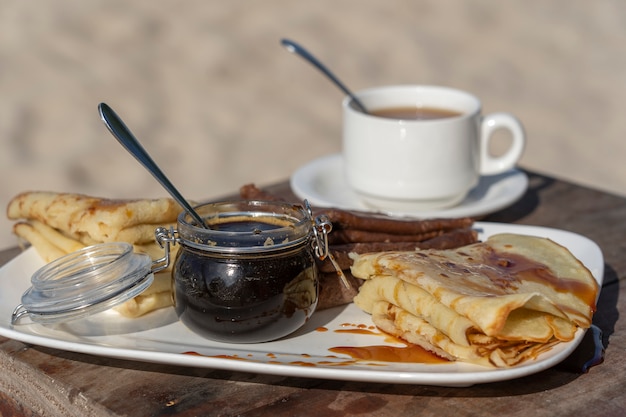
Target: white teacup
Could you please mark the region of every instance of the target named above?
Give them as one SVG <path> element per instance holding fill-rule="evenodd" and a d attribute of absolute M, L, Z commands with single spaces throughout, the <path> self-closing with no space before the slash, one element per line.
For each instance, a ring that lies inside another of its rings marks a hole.
<path fill-rule="evenodd" d="M 406 85 L 381 87 L 361 91 L 355 94 L 368 110 L 369 114 L 365 114 L 356 108 L 348 96 L 343 102 L 343 152 L 346 179 L 351 188 L 362 198 L 365 203 L 376 208 L 395 210 L 424 210 L 449 207 L 459 204 L 471 189 L 477 185 L 481 175 L 492 175 L 502 173 L 514 167 L 522 155 L 525 145 L 525 135 L 521 123 L 509 113 L 494 113 L 482 117 L 480 100 L 471 94 L 450 88 L 434 86 Z M 421 109 L 428 113 L 432 110 L 443 110 L 455 114 L 426 120 L 384 117 L 372 114 L 385 109 L 389 111 L 408 108 Z M 493 133 L 500 128 L 510 131 L 512 140 L 509 149 L 499 156 L 490 156 L 489 145 Z"/>

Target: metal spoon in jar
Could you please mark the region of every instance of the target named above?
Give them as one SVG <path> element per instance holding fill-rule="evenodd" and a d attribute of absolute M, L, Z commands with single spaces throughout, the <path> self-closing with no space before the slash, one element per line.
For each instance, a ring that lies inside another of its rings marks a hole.
<path fill-rule="evenodd" d="M 281 43 L 289 52 L 298 54 L 321 71 L 336 85 L 351 98 L 354 103 L 362 112 L 367 114 L 369 113 L 364 105 L 330 70 L 311 54 L 304 48 L 298 44 L 288 39 L 282 39 Z"/>
<path fill-rule="evenodd" d="M 173 198 L 198 224 L 204 228 L 208 228 L 204 221 L 164 174 L 158 166 L 152 159 L 132 133 L 115 112 L 106 103 L 100 103 L 98 107 L 101 118 L 109 130 L 122 146 L 142 164 L 167 191 Z"/>

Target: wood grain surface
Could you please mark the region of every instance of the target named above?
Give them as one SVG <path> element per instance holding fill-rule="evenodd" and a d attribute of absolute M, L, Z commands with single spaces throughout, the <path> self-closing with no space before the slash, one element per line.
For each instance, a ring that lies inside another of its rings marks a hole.
<path fill-rule="evenodd" d="M 593 323 L 603 331 L 603 341 L 606 351 L 604 363 L 583 374 L 571 371 L 568 366 L 575 361 L 574 355 L 559 366 L 524 378 L 463 388 L 384 384 L 307 379 L 172 366 L 99 357 L 35 346 L 0 337 L 0 415 L 163 416 L 168 415 L 191 416 L 353 416 L 366 415 L 389 416 L 503 416 L 521 416 L 622 415 L 626 410 L 626 349 L 626 294 L 622 280 L 626 274 L 626 199 L 530 172 L 530 189 L 518 203 L 481 220 L 543 226 L 567 230 L 587 236 L 599 244 L 605 256 L 606 268 L 603 287 Z M 293 199 L 287 182 L 268 187 L 272 191 Z M 16 249 L 0 252 L 0 265 L 20 252 Z"/>

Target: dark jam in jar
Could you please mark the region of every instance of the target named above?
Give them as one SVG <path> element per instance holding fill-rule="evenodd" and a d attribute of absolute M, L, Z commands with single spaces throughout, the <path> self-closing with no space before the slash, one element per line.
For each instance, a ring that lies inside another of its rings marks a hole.
<path fill-rule="evenodd" d="M 179 231 L 182 247 L 179 251 L 173 269 L 175 309 L 181 321 L 194 332 L 212 340 L 240 343 L 250 343 L 274 340 L 289 334 L 301 327 L 315 310 L 318 296 L 318 273 L 311 248 L 310 229 L 310 220 L 298 218 L 302 213 L 289 205 L 285 205 L 286 212 L 276 213 L 276 208 L 267 205 L 282 207 L 282 203 L 258 203 L 242 212 L 241 204 L 252 204 L 247 202 L 236 205 L 209 209 L 218 211 L 217 215 L 204 217 L 211 230 L 194 228 L 194 235 L 186 235 L 179 218 Z"/>

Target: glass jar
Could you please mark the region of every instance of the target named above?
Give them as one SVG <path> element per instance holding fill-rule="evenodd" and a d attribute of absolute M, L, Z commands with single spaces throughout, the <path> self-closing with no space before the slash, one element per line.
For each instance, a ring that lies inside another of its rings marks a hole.
<path fill-rule="evenodd" d="M 195 208 L 209 228 L 200 227 L 187 213 L 182 213 L 178 219 L 175 242 L 181 245 L 173 265 L 173 291 L 175 310 L 181 322 L 194 332 L 209 339 L 226 342 L 253 343 L 274 340 L 290 334 L 302 326 L 314 312 L 318 301 L 319 287 L 319 274 L 315 261 L 316 251 L 326 246 L 325 239 L 331 223 L 312 219 L 310 208 L 281 202 L 235 201 L 205 204 Z"/>

